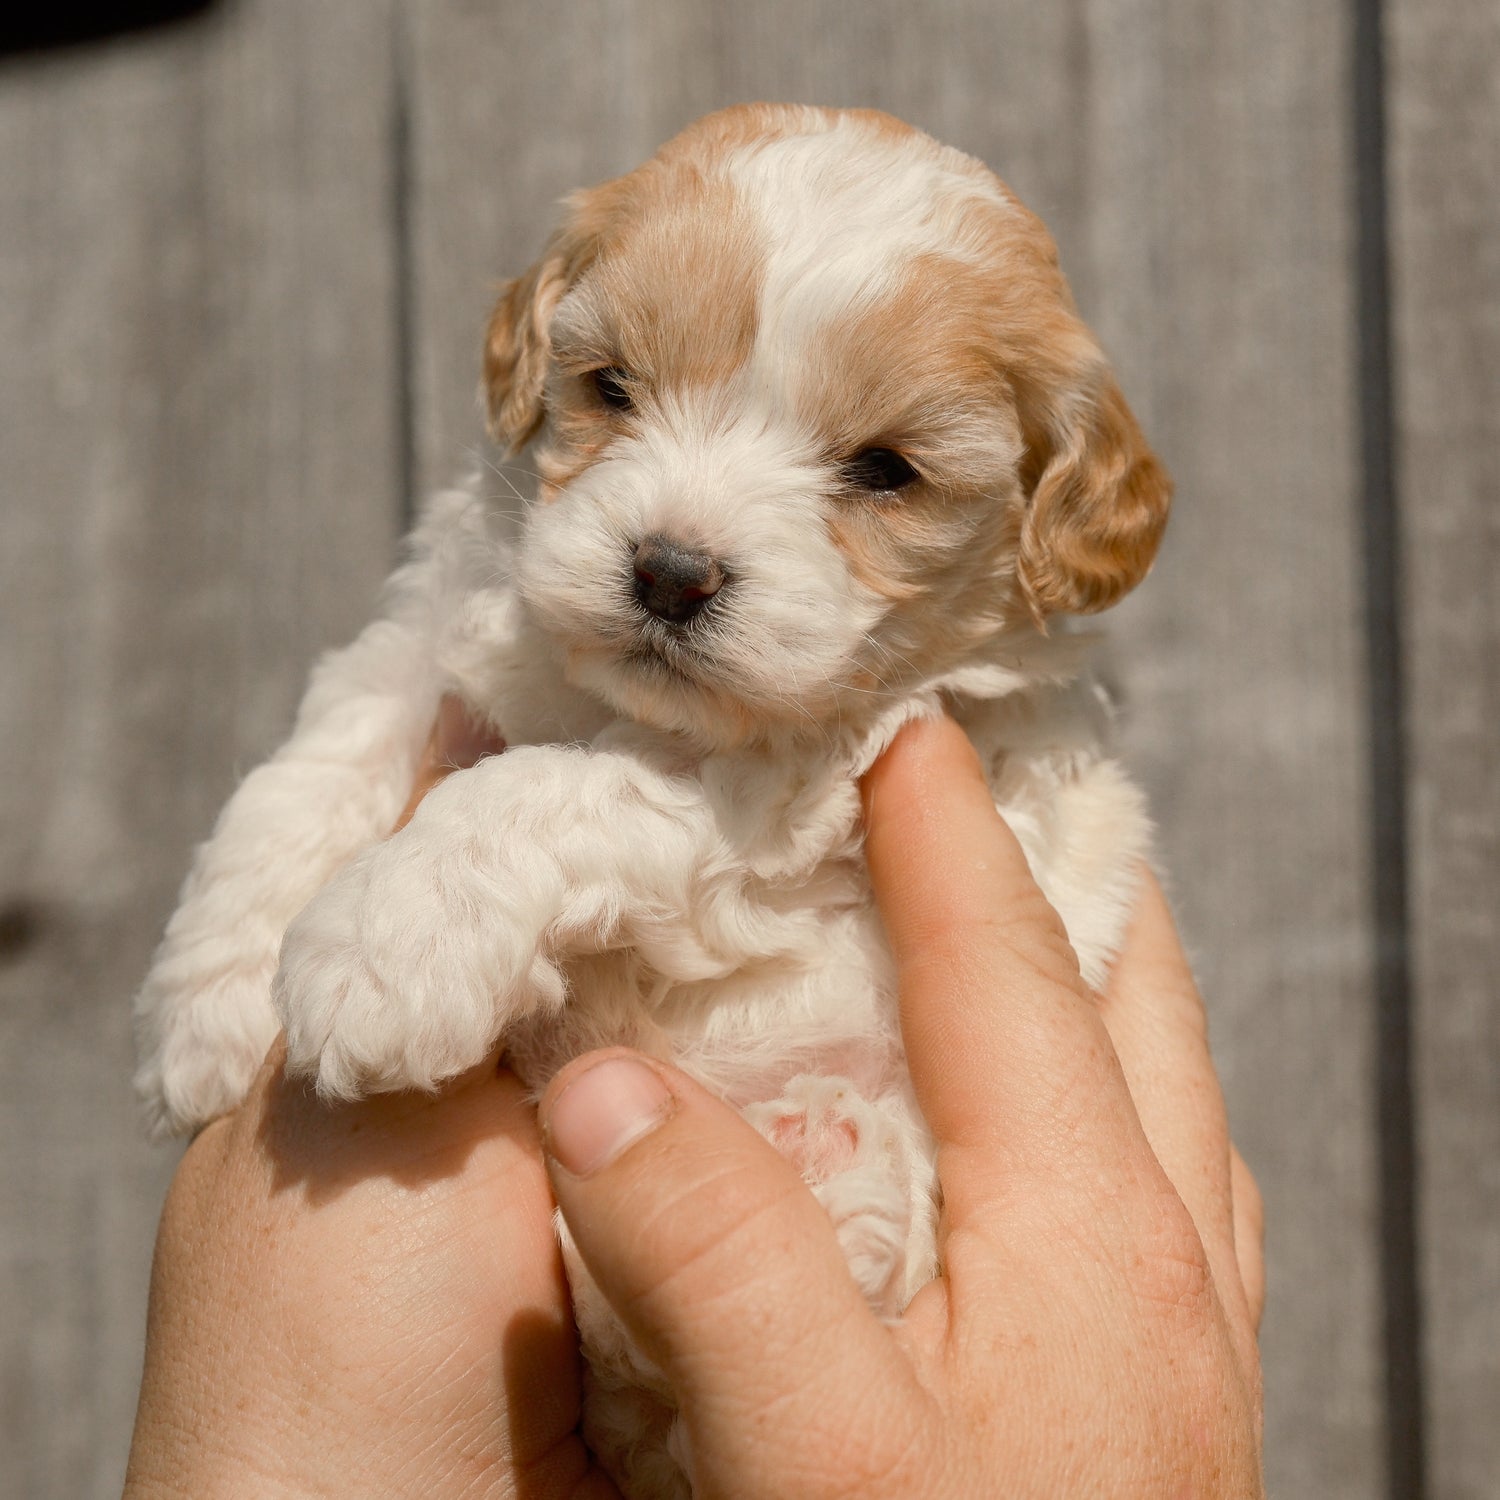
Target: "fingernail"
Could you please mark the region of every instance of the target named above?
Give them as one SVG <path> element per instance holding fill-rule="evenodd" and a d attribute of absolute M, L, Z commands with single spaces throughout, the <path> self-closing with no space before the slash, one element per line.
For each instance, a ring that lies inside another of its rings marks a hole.
<path fill-rule="evenodd" d="M 606 1167 L 634 1143 L 657 1128 L 671 1114 L 674 1100 L 657 1074 L 645 1064 L 628 1057 L 606 1058 L 572 1080 L 554 1102 L 544 1125 L 547 1152 L 571 1175 L 584 1178 Z"/>

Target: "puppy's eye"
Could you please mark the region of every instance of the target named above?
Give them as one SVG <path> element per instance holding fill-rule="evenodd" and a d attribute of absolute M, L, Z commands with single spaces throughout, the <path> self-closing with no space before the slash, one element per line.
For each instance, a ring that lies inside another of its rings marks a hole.
<path fill-rule="evenodd" d="M 627 371 L 619 367 L 605 367 L 593 371 L 590 378 L 600 399 L 609 407 L 623 412 L 633 409 L 633 400 L 629 389 L 630 377 Z"/>
<path fill-rule="evenodd" d="M 844 464 L 842 472 L 847 483 L 854 487 L 868 491 L 887 492 L 897 491 L 917 481 L 920 477 L 914 467 L 900 454 L 889 448 L 871 448 L 861 452 Z"/>

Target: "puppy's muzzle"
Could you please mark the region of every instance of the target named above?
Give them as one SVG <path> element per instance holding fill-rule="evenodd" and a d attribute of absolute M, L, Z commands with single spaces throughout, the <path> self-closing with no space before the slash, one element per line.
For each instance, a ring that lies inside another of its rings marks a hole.
<path fill-rule="evenodd" d="M 685 624 L 700 614 L 718 594 L 727 579 L 723 567 L 708 554 L 687 549 L 663 536 L 651 536 L 641 542 L 635 552 L 633 562 L 633 591 L 637 603 L 650 614 L 673 625 Z"/>

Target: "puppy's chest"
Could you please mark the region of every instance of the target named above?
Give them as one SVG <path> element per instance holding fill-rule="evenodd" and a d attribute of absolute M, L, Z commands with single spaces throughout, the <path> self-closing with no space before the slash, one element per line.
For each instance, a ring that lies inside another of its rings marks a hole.
<path fill-rule="evenodd" d="M 437 663 L 444 684 L 499 727 L 510 746 L 566 743 L 636 760 L 645 779 L 669 777 L 702 802 L 715 846 L 685 887 L 681 904 L 663 906 L 625 942 L 563 961 L 572 1003 L 528 1026 L 511 1043 L 524 1077 L 539 1085 L 574 1054 L 601 1045 L 628 1044 L 683 1061 L 734 1096 L 748 1075 L 776 1075 L 800 1055 L 837 1056 L 844 1074 L 883 1068 L 895 1029 L 889 961 L 864 874 L 855 765 L 866 760 L 852 741 L 837 756 L 790 760 L 744 752 L 695 757 L 669 737 L 619 718 L 596 699 L 568 685 L 564 656 L 504 584 L 456 590 L 440 603 Z M 1085 678 L 1031 684 L 993 699 L 948 700 L 978 748 L 993 790 L 1044 888 L 1061 912 L 1091 980 L 1100 973 L 1118 943 L 1121 909 L 1148 836 L 1138 797 L 1101 752 L 1104 724 L 1097 694 Z"/>
<path fill-rule="evenodd" d="M 877 1091 L 888 1084 L 899 1066 L 891 963 L 859 861 L 828 860 L 804 880 L 792 883 L 750 881 L 739 894 L 734 913 L 720 911 L 706 927 L 701 910 L 667 914 L 634 945 L 571 958 L 563 964 L 571 1002 L 561 1013 L 532 1021 L 511 1041 L 512 1058 L 521 1076 L 538 1088 L 572 1057 L 601 1046 L 628 1045 L 678 1063 L 724 1096 L 742 1104 L 776 1095 L 789 1077 L 812 1071 L 856 1078 Z M 706 958 L 719 972 L 692 976 Z"/>

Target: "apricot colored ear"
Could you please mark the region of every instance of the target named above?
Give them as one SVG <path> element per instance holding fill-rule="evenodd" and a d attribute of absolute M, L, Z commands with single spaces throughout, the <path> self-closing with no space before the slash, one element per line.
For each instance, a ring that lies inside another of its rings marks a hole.
<path fill-rule="evenodd" d="M 505 284 L 489 321 L 483 364 L 483 387 L 490 431 L 512 454 L 525 446 L 540 428 L 544 415 L 543 393 L 550 351 L 547 328 L 552 310 L 564 290 L 563 268 L 557 257 L 545 257 L 523 275 Z"/>
<path fill-rule="evenodd" d="M 1091 613 L 1113 605 L 1146 576 L 1167 521 L 1172 481 L 1150 450 L 1114 379 L 1101 369 L 1094 394 L 1077 402 L 1073 414 L 1047 423 L 1050 432 L 1042 439 L 1038 473 L 1023 519 L 1017 573 L 1026 598 L 1039 619 L 1054 613 Z"/>
<path fill-rule="evenodd" d="M 551 350 L 549 327 L 559 301 L 593 261 L 627 179 L 619 179 L 572 194 L 564 204 L 564 219 L 545 247 L 542 258 L 523 275 L 505 284 L 490 319 L 483 363 L 483 389 L 491 433 L 513 453 L 526 445 L 537 433 L 545 416 L 544 393 Z"/>

